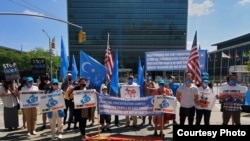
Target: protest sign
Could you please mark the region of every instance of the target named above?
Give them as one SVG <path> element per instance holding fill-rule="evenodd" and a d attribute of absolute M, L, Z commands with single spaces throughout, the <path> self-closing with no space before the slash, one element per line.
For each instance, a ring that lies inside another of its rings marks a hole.
<path fill-rule="evenodd" d="M 41 97 L 39 105 L 40 108 L 43 113 L 45 112 L 54 111 L 61 109 L 65 109 L 65 103 L 63 95 L 60 91 L 58 92 L 56 92 L 43 95 Z"/>
<path fill-rule="evenodd" d="M 44 91 L 22 91 L 20 95 L 20 106 L 21 108 L 25 108 L 38 107 L 39 105 L 40 100 L 40 96 L 44 94 Z"/>
<path fill-rule="evenodd" d="M 5 63 L 1 66 L 3 66 L 3 69 L 5 76 L 6 81 L 18 80 L 20 77 L 19 71 L 18 71 L 16 63 Z"/>
<path fill-rule="evenodd" d="M 130 98 L 128 99 L 135 98 L 140 98 L 140 91 L 139 87 L 140 87 L 139 85 L 133 86 L 135 85 L 122 85 L 120 90 L 121 96 L 121 98 Z"/>
<path fill-rule="evenodd" d="M 96 94 L 94 89 L 90 89 L 92 90 L 76 90 L 72 93 L 74 93 L 74 105 L 75 109 L 87 108 L 91 107 L 95 107 L 97 105 L 97 101 Z"/>
<path fill-rule="evenodd" d="M 98 110 L 99 114 L 118 115 L 123 115 L 128 116 L 126 115 L 137 116 L 143 116 L 151 115 L 153 116 L 160 115 L 163 113 L 159 112 L 154 112 L 153 109 L 153 96 L 149 96 L 140 98 L 132 99 L 124 98 L 112 97 L 108 96 L 98 95 Z"/>
<path fill-rule="evenodd" d="M 171 96 L 155 95 L 154 98 L 154 105 L 153 110 L 156 112 L 160 112 L 172 114 L 175 114 L 175 110 L 177 105 L 177 101 L 175 97 Z"/>

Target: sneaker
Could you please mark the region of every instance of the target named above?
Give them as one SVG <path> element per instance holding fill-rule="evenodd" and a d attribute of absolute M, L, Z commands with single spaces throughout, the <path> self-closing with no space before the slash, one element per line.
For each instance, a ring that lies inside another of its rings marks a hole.
<path fill-rule="evenodd" d="M 119 122 L 118 124 L 115 124 L 115 126 L 120 127 L 120 126 Z"/>
<path fill-rule="evenodd" d="M 142 121 L 141 126 L 144 126 L 145 124 L 145 122 L 143 122 Z"/>
<path fill-rule="evenodd" d="M 65 130 L 71 130 L 71 128 L 69 127 Z"/>
<path fill-rule="evenodd" d="M 44 125 L 41 127 L 41 131 L 42 130 L 46 129 L 46 125 Z"/>
<path fill-rule="evenodd" d="M 107 128 L 107 131 L 111 132 L 111 129 L 109 128 Z"/>
<path fill-rule="evenodd" d="M 55 134 L 52 134 L 51 138 L 53 141 L 56 137 Z"/>
<path fill-rule="evenodd" d="M 105 131 L 105 129 L 103 127 L 101 132 L 104 133 Z"/>
<path fill-rule="evenodd" d="M 38 132 L 34 131 L 33 130 L 32 135 L 37 135 L 37 133 Z"/>
<path fill-rule="evenodd" d="M 61 132 L 58 136 L 59 139 L 62 139 L 62 135 Z"/>
<path fill-rule="evenodd" d="M 27 135 L 28 136 L 30 136 L 32 134 L 28 132 Z"/>

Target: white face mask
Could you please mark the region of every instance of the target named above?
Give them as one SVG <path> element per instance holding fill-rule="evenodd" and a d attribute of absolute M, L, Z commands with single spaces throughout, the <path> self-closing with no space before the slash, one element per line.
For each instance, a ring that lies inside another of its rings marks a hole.
<path fill-rule="evenodd" d="M 208 83 L 202 83 L 203 88 L 204 87 L 207 87 L 208 85 Z"/>

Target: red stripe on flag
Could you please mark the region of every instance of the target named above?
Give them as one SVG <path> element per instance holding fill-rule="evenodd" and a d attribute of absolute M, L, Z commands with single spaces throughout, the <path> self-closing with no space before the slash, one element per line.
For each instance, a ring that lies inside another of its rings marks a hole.
<path fill-rule="evenodd" d="M 113 61 L 113 57 L 111 51 L 111 49 L 108 44 L 106 51 L 105 58 L 104 63 L 105 61 L 105 66 L 107 69 L 106 79 L 106 83 L 107 85 L 110 81 L 112 73 L 113 65 L 114 65 Z"/>
<path fill-rule="evenodd" d="M 199 85 L 201 84 L 201 77 L 200 68 L 199 55 L 197 45 L 197 33 L 196 31 L 195 35 L 191 51 L 190 52 L 189 59 L 187 63 L 187 66 L 188 72 L 192 74 L 192 78 L 198 86 Z"/>

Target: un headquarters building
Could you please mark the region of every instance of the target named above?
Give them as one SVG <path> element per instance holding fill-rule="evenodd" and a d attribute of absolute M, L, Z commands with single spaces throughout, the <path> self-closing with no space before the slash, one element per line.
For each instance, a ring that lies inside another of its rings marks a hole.
<path fill-rule="evenodd" d="M 72 26 L 68 26 L 69 44 L 69 57 L 72 58 L 73 53 L 79 67 L 79 50 L 83 51 L 94 58 L 102 64 L 104 64 L 104 60 L 107 44 L 108 33 L 110 34 L 109 41 L 113 56 L 117 48 L 119 51 L 119 68 L 131 68 L 135 72 L 137 72 L 138 59 L 140 56 L 143 66 L 144 62 L 144 52 L 154 51 L 175 50 L 186 49 L 188 7 L 188 0 L 67 0 L 67 10 L 68 21 L 83 27 L 83 31 L 86 32 L 86 40 L 83 44 L 78 43 L 78 38 L 79 28 Z"/>

